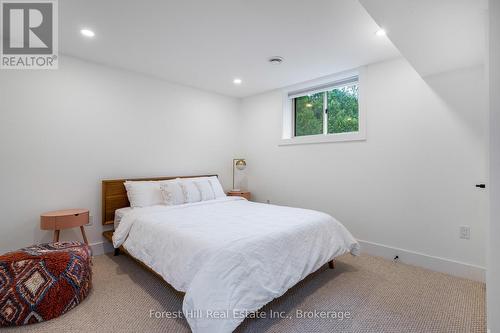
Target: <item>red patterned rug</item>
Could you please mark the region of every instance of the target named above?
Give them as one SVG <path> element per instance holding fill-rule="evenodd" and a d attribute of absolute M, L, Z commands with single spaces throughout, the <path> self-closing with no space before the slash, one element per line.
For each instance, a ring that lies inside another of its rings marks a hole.
<path fill-rule="evenodd" d="M 5 254 L 0 257 L 0 326 L 19 326 L 49 320 L 65 313 L 80 303 L 88 294 L 91 288 L 91 255 L 88 246 L 79 242 L 58 242 L 36 245 Z"/>

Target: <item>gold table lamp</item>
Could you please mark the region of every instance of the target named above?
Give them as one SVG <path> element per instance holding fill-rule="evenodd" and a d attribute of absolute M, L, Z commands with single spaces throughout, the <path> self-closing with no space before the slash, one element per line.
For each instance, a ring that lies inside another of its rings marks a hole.
<path fill-rule="evenodd" d="M 246 162 L 246 160 L 242 158 L 237 158 L 239 159 L 233 159 L 233 165 L 232 169 L 233 173 L 233 191 L 239 191 L 239 189 L 235 189 L 235 169 L 237 169 L 241 171 L 245 169 L 247 165 Z"/>

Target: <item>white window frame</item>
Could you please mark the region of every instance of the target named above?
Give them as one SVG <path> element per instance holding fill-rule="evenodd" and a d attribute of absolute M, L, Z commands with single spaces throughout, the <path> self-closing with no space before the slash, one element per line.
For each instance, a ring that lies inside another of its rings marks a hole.
<path fill-rule="evenodd" d="M 363 80 L 364 78 L 364 67 L 353 71 L 348 71 L 304 83 L 285 88 L 283 91 L 283 126 L 282 135 L 279 146 L 305 144 L 325 143 L 332 142 L 361 141 L 366 140 L 366 112 L 364 100 Z M 313 135 L 295 136 L 295 129 L 294 98 L 310 94 L 327 91 L 344 86 L 352 85 L 354 79 L 357 79 L 358 88 L 358 122 L 359 126 L 357 132 L 339 133 L 327 133 L 327 117 L 323 116 L 323 134 Z"/>

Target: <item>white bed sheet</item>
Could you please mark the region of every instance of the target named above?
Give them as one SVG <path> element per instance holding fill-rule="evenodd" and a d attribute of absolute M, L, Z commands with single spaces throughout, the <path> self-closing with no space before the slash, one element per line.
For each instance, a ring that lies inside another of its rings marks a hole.
<path fill-rule="evenodd" d="M 133 209 L 130 207 L 125 207 L 123 208 L 122 208 L 115 210 L 114 221 L 114 229 L 116 230 L 124 215 L 125 215 L 131 211 Z"/>
<path fill-rule="evenodd" d="M 185 292 L 183 311 L 193 332 L 214 333 L 232 332 L 245 318 L 240 313 L 256 311 L 272 300 L 282 295 L 290 288 L 330 260 L 348 252 L 355 255 L 359 254 L 359 244 L 342 224 L 327 214 L 310 210 L 256 203 L 237 197 L 228 197 L 214 200 L 176 206 L 158 206 L 135 209 L 124 216 L 114 234 L 113 241 L 115 247 L 123 245 L 130 254 L 143 262 L 159 274 L 177 290 Z M 218 319 L 212 317 L 220 313 L 225 317 Z"/>

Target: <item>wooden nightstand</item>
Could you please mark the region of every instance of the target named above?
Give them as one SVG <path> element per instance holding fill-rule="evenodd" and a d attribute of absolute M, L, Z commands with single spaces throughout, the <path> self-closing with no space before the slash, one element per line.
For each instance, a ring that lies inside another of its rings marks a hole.
<path fill-rule="evenodd" d="M 251 196 L 251 192 L 245 191 L 230 191 L 226 194 L 229 196 L 238 196 L 248 199 L 246 200 L 250 200 Z"/>
<path fill-rule="evenodd" d="M 54 236 L 53 241 L 55 242 L 59 241 L 60 230 L 69 228 L 80 227 L 81 232 L 85 243 L 88 245 L 88 241 L 84 229 L 84 225 L 88 224 L 89 220 L 89 210 L 85 209 L 68 209 L 70 210 L 65 210 L 49 212 L 42 214 L 40 220 L 40 226 L 42 230 L 54 230 Z"/>

